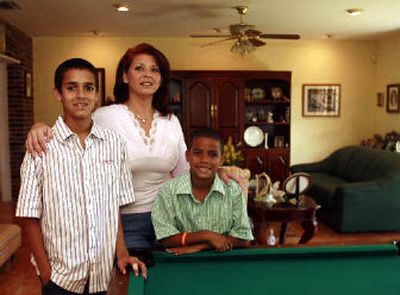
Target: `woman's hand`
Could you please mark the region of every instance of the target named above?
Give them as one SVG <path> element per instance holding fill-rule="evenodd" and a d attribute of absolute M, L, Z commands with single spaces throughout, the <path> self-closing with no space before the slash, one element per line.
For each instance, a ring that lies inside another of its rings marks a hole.
<path fill-rule="evenodd" d="M 38 122 L 33 125 L 28 133 L 25 145 L 26 150 L 31 154 L 38 153 L 36 154 L 41 155 L 45 152 L 46 148 L 46 144 L 53 138 L 52 130 L 50 127 L 41 122 Z"/>
<path fill-rule="evenodd" d="M 226 185 L 230 185 L 230 181 L 233 180 L 238 183 L 242 190 L 245 190 L 245 184 L 242 178 L 237 174 L 230 171 L 229 167 L 220 166 L 218 170 L 218 174 L 224 182 Z"/>

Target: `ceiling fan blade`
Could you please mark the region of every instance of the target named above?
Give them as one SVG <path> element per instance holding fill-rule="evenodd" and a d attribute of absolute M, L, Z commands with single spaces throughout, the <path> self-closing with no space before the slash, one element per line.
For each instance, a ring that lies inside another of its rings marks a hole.
<path fill-rule="evenodd" d="M 231 35 L 207 35 L 197 34 L 194 34 L 190 35 L 190 37 L 197 38 L 213 38 L 215 37 L 220 38 L 224 38 L 231 37 Z"/>
<path fill-rule="evenodd" d="M 258 39 L 259 38 L 250 38 L 247 40 L 253 44 L 253 45 L 257 47 L 261 46 L 266 45 L 266 42 L 263 41 Z"/>
<path fill-rule="evenodd" d="M 263 32 L 253 29 L 249 29 L 245 31 L 245 34 L 250 37 L 256 36 L 260 36 L 262 33 Z"/>
<path fill-rule="evenodd" d="M 258 36 L 262 37 L 260 38 L 277 39 L 288 39 L 295 40 L 300 39 L 300 36 L 296 34 L 262 34 Z"/>
<path fill-rule="evenodd" d="M 201 46 L 201 47 L 205 47 L 209 46 L 223 42 L 235 39 L 237 38 L 233 36 L 229 36 L 231 37 L 219 40 L 212 42 L 202 45 Z"/>

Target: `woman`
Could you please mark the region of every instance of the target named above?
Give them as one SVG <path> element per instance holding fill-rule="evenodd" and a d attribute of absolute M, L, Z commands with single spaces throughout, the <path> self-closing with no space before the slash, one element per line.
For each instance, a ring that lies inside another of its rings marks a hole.
<path fill-rule="evenodd" d="M 177 118 L 167 112 L 166 106 L 168 99 L 168 87 L 170 68 L 167 58 L 157 49 L 147 44 L 139 44 L 138 46 L 128 49 L 120 61 L 118 65 L 114 90 L 115 104 L 97 110 L 93 117 L 96 122 L 105 127 L 118 131 L 126 139 L 129 159 L 134 178 L 133 182 L 136 202 L 122 209 L 122 218 L 125 240 L 128 248 L 150 248 L 155 247 L 155 236 L 151 221 L 151 211 L 154 199 L 162 185 L 170 178 L 180 174 L 189 168 L 185 158 L 186 147 L 181 127 Z"/>
<path fill-rule="evenodd" d="M 180 174 L 189 168 L 185 158 L 186 145 L 179 121 L 174 115 L 167 113 L 168 87 L 170 69 L 168 60 L 160 51 L 150 45 L 143 43 L 127 50 L 121 59 L 118 65 L 114 90 L 115 104 L 101 108 L 95 111 L 93 118 L 99 125 L 118 131 L 127 141 L 128 154 L 133 176 L 133 180 L 136 202 L 122 209 L 122 220 L 127 248 L 141 249 L 152 248 L 156 246 L 154 231 L 151 221 L 151 211 L 154 199 L 162 185 L 169 179 Z M 36 124 L 29 133 L 26 145 L 28 151 L 35 151 L 39 153 L 44 149 L 45 136 L 51 137 L 51 129 L 43 124 Z M 234 175 L 230 178 L 237 179 Z"/>

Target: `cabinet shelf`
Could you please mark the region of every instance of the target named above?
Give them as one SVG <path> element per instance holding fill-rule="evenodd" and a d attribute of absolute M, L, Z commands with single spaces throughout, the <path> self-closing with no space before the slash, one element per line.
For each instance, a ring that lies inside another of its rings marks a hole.
<path fill-rule="evenodd" d="M 282 101 L 264 100 L 258 100 L 260 101 L 255 101 L 245 102 L 245 105 L 248 106 L 268 105 L 290 105 L 290 101 Z"/>
<path fill-rule="evenodd" d="M 272 151 L 289 151 L 289 147 L 270 147 L 266 149 L 265 148 L 260 146 L 256 147 L 251 147 L 246 145 L 246 150 L 250 150 L 254 152 L 263 152 L 267 150 Z"/>
<path fill-rule="evenodd" d="M 286 122 L 272 122 L 274 123 L 266 122 L 246 122 L 245 125 L 247 126 L 258 125 L 256 126 L 269 125 L 276 125 L 285 126 L 289 126 L 290 124 Z"/>

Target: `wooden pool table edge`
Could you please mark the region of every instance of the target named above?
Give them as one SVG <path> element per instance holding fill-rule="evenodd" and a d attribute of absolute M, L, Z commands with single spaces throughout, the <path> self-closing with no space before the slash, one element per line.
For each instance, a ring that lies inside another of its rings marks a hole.
<path fill-rule="evenodd" d="M 177 256 L 167 252 L 155 252 L 154 256 L 156 263 L 182 263 L 199 260 L 211 260 L 215 262 L 227 260 L 233 258 L 239 258 L 244 260 L 261 259 L 267 260 L 286 259 L 309 259 L 321 257 L 331 257 L 335 259 L 339 256 L 345 258 L 345 257 L 390 256 L 399 256 L 398 246 L 394 243 L 386 244 L 359 245 L 343 246 L 320 246 L 316 247 L 284 248 L 243 249 L 238 249 L 228 252 L 216 254 L 214 251 L 205 251 L 188 255 Z M 127 294 L 134 295 L 145 295 L 146 281 L 141 275 L 135 276 L 133 272 L 130 272 L 129 277 L 128 290 Z M 151 266 L 148 272 L 148 276 L 151 277 Z"/>

